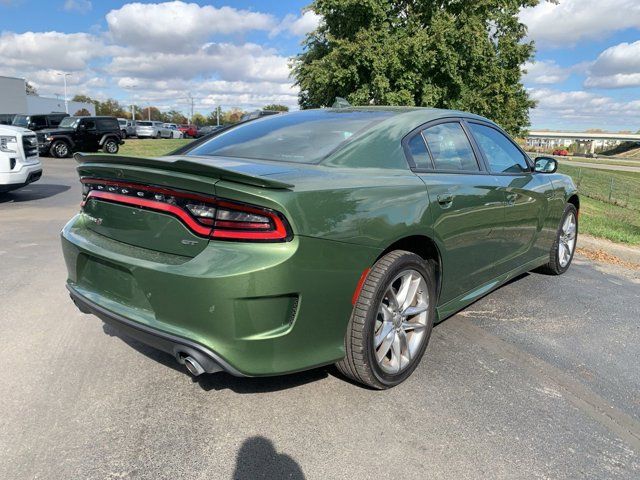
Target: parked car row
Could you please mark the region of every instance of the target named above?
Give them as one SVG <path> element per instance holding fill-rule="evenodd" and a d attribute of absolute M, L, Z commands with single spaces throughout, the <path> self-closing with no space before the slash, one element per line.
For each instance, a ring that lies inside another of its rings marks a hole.
<path fill-rule="evenodd" d="M 148 138 L 199 138 L 216 130 L 222 128 L 222 126 L 209 126 L 201 127 L 191 124 L 186 124 L 166 123 L 158 121 L 133 120 L 124 118 L 117 118 L 122 140 L 129 137 Z M 58 127 L 61 121 L 71 115 L 66 113 L 54 112 L 54 113 L 31 115 L 13 114 L 0 116 L 0 124 L 12 125 L 36 131 Z"/>
<path fill-rule="evenodd" d="M 222 126 L 198 128 L 194 125 L 167 123 L 156 121 L 136 121 L 106 116 L 92 116 L 82 117 L 70 116 L 65 113 L 51 113 L 49 114 L 27 115 L 17 114 L 3 115 L 0 124 L 0 193 L 11 191 L 36 181 L 42 176 L 42 168 L 39 156 L 52 156 L 58 158 L 70 157 L 74 152 L 96 152 L 101 150 L 105 153 L 116 154 L 126 138 L 134 136 L 141 138 L 181 138 L 188 137 L 199 138 L 218 130 Z"/>

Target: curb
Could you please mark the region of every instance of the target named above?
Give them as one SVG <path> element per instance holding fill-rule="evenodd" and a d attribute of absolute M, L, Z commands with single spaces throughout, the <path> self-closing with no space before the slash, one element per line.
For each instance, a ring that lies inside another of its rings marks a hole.
<path fill-rule="evenodd" d="M 605 239 L 593 237 L 584 234 L 579 236 L 578 241 L 578 250 L 577 252 L 593 260 L 602 261 L 606 263 L 615 263 L 635 268 L 640 268 L 640 248 L 616 243 Z"/>

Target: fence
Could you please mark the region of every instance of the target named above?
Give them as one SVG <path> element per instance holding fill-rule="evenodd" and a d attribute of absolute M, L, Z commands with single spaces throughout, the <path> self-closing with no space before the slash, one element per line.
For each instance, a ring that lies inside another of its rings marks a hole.
<path fill-rule="evenodd" d="M 570 175 L 576 184 L 581 195 L 602 201 L 608 203 L 640 211 L 640 173 L 597 169 L 584 167 L 575 167 L 564 164 L 560 166 L 560 172 Z"/>

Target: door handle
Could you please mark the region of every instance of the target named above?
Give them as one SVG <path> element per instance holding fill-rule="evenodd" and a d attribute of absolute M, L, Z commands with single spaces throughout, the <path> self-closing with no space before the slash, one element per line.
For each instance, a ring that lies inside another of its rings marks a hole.
<path fill-rule="evenodd" d="M 511 206 L 514 205 L 516 200 L 518 196 L 517 194 L 508 194 L 507 193 L 506 198 L 507 205 Z"/>
<path fill-rule="evenodd" d="M 438 194 L 437 196 L 437 200 L 439 204 L 443 206 L 447 206 L 451 204 L 453 200 L 453 195 L 449 193 L 445 193 L 447 194 Z"/>

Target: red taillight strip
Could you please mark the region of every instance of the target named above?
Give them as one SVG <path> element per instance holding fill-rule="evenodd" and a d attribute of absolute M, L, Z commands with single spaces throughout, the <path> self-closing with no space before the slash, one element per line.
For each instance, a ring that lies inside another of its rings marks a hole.
<path fill-rule="evenodd" d="M 81 205 L 82 207 L 90 197 L 169 213 L 177 217 L 196 233 L 203 236 L 228 240 L 279 240 L 283 241 L 290 238 L 290 234 L 284 219 L 276 212 L 266 209 L 219 199 L 165 188 L 125 182 L 106 180 L 95 178 L 82 178 L 81 183 L 108 185 L 147 191 L 176 197 L 201 201 L 215 206 L 249 213 L 253 213 L 268 217 L 274 226 L 274 230 L 264 231 L 272 226 L 266 223 L 252 222 L 239 222 L 203 219 L 212 222 L 217 229 L 212 229 L 199 223 L 185 210 L 177 206 L 162 202 L 110 192 L 91 190 L 87 195 Z"/>
<path fill-rule="evenodd" d="M 203 236 L 209 236 L 211 232 L 211 228 L 205 227 L 199 224 L 188 214 L 182 209 L 176 206 L 169 204 L 152 200 L 139 198 L 113 193 L 94 190 L 88 193 L 85 202 L 91 198 L 97 198 L 103 200 L 141 207 L 164 212 L 169 213 L 177 217 L 181 220 L 191 229 L 196 233 Z"/>

